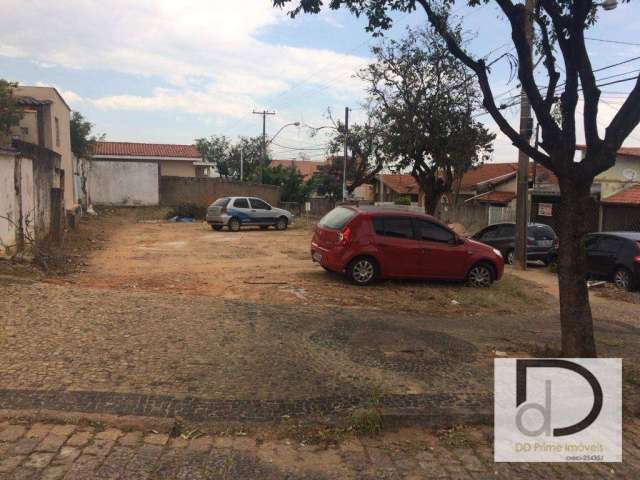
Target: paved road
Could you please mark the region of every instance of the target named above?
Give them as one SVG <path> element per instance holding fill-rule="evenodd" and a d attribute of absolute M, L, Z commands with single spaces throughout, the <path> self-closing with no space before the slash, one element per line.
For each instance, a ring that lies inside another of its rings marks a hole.
<path fill-rule="evenodd" d="M 202 436 L 193 439 L 171 438 L 165 434 L 72 425 L 0 423 L 0 480 L 102 480 L 110 479 L 133 480 L 158 479 L 184 480 L 243 479 L 251 480 L 300 479 L 316 480 L 329 479 L 484 479 L 499 478 L 512 479 L 637 478 L 640 464 L 639 450 L 640 430 L 636 424 L 625 432 L 625 458 L 623 464 L 493 464 L 489 429 L 472 429 L 434 434 L 416 429 L 404 430 L 376 437 L 350 438 L 328 448 L 309 445 L 288 439 L 231 435 L 221 436 Z"/>

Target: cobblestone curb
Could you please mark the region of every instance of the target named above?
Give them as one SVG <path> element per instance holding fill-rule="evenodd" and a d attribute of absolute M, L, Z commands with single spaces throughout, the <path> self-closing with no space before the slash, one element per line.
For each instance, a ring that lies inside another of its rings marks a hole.
<path fill-rule="evenodd" d="M 9 390 L 0 390 L 0 409 L 17 410 L 43 409 L 70 412 L 142 416 L 169 418 L 178 417 L 194 421 L 272 421 L 286 416 L 296 416 L 338 413 L 369 405 L 371 398 L 351 396 L 320 397 L 301 400 L 224 400 L 124 393 L 70 391 Z M 458 395 L 434 394 L 430 395 L 385 395 L 376 399 L 379 407 L 398 421 L 404 416 L 414 422 L 433 424 L 441 417 L 448 424 L 461 422 L 484 423 L 492 414 L 492 399 L 490 395 Z"/>

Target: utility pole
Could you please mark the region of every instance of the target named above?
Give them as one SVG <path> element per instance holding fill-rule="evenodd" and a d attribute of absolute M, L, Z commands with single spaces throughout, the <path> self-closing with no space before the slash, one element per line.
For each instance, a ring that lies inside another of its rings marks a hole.
<path fill-rule="evenodd" d="M 519 150 L 518 159 L 517 186 L 516 209 L 516 232 L 515 259 L 517 264 L 522 270 L 526 270 L 527 264 L 527 243 L 528 211 L 528 189 L 529 167 L 529 158 L 523 151 Z M 529 100 L 523 88 L 521 94 L 520 121 L 520 135 L 530 142 L 533 128 L 533 120 L 531 116 L 531 108 Z M 533 18 L 534 0 L 526 0 L 525 7 L 527 11 L 526 26 L 526 37 L 530 51 L 532 49 L 533 33 Z"/>
<path fill-rule="evenodd" d="M 343 172 L 342 193 L 342 197 L 343 203 L 346 199 L 347 195 L 346 179 L 347 173 L 348 145 L 349 118 L 349 113 L 350 109 L 347 107 L 345 107 L 345 124 L 344 147 Z"/>
<path fill-rule="evenodd" d="M 240 152 L 240 180 L 242 183 L 243 179 L 243 150 L 241 147 Z"/>
<path fill-rule="evenodd" d="M 262 115 L 263 119 L 263 131 L 262 138 L 263 136 L 262 147 L 262 160 L 259 166 L 259 180 L 262 184 L 262 171 L 264 167 L 267 163 L 267 153 L 266 130 L 266 115 L 274 115 L 277 113 L 266 110 L 260 111 L 253 110 L 253 114 Z"/>

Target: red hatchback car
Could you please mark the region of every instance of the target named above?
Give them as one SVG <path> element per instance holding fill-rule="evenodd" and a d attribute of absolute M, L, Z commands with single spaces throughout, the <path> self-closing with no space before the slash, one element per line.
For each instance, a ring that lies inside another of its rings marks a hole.
<path fill-rule="evenodd" d="M 404 211 L 369 207 L 340 206 L 334 209 L 322 218 L 316 227 L 311 246 L 311 258 L 327 270 L 337 272 L 345 272 L 352 282 L 358 285 L 367 285 L 381 278 L 414 278 L 460 280 L 467 280 L 470 285 L 477 287 L 487 287 L 502 277 L 504 266 L 503 258 L 498 250 L 473 240 L 460 237 L 445 225 L 428 215 Z"/>

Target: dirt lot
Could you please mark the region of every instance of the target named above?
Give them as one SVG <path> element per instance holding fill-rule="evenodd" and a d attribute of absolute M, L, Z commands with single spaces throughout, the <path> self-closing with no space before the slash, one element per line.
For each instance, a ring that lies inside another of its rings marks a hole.
<path fill-rule="evenodd" d="M 83 222 L 81 229 L 70 237 L 71 245 L 80 252 L 90 250 L 86 263 L 73 275 L 56 280 L 90 287 L 202 295 L 221 298 L 273 304 L 284 303 L 291 304 L 379 308 L 386 310 L 420 312 L 432 315 L 442 313 L 452 314 L 513 313 L 549 306 L 551 297 L 528 281 L 509 275 L 488 290 L 476 290 L 457 283 L 399 281 L 389 281 L 367 288 L 354 287 L 343 276 L 328 273 L 310 260 L 309 249 L 312 225 L 301 220 L 286 232 L 247 230 L 237 233 L 212 231 L 206 223 L 172 223 L 155 219 L 161 211 L 125 210 L 105 210 L 100 217 Z"/>

